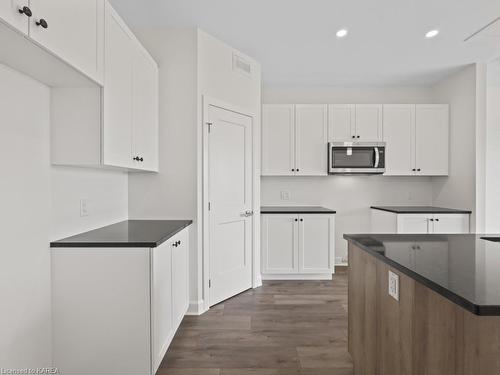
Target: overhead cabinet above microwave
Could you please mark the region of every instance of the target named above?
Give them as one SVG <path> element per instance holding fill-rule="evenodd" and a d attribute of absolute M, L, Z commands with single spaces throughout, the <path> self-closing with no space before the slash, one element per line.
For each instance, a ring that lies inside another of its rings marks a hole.
<path fill-rule="evenodd" d="M 327 176 L 327 105 L 263 105 L 262 150 L 262 175 L 266 176 Z"/>
<path fill-rule="evenodd" d="M 329 106 L 329 142 L 357 141 L 362 142 L 379 142 L 383 140 L 382 127 L 382 120 L 383 106 L 378 104 L 335 104 Z"/>

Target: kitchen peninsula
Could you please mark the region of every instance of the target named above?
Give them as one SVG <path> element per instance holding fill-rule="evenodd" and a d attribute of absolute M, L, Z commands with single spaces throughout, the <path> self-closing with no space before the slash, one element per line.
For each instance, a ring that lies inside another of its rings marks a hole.
<path fill-rule="evenodd" d="M 435 235 L 360 234 L 343 236 L 349 243 L 349 289 L 348 294 L 349 350 L 354 362 L 354 374 L 413 375 L 427 374 L 452 375 L 500 374 L 500 272 L 500 245 L 494 236 L 487 237 L 471 234 Z"/>

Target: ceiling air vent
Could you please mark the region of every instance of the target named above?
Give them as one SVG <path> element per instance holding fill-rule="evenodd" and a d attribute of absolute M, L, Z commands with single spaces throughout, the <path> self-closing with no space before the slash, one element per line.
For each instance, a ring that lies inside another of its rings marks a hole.
<path fill-rule="evenodd" d="M 248 77 L 252 77 L 252 66 L 250 62 L 248 60 L 236 53 L 233 53 L 233 70 L 242 74 Z"/>
<path fill-rule="evenodd" d="M 463 41 L 466 42 L 474 38 L 480 37 L 491 38 L 500 38 L 500 17 L 497 17 L 497 18 L 493 20 L 469 36 Z"/>

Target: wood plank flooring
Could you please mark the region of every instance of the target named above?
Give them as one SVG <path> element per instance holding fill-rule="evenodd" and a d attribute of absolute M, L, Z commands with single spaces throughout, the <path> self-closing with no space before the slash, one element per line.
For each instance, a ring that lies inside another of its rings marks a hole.
<path fill-rule="evenodd" d="M 352 362 L 347 350 L 347 275 L 345 271 L 335 274 L 333 281 L 265 281 L 263 287 L 245 292 L 214 307 L 201 316 L 186 316 L 183 321 L 156 375 L 353 375 Z"/>

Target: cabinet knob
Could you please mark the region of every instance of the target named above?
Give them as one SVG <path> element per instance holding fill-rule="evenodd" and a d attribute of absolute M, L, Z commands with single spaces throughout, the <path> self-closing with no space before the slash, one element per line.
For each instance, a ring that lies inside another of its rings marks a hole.
<path fill-rule="evenodd" d="M 140 157 L 139 160 L 141 162 L 143 162 L 144 161 L 143 157 Z"/>
<path fill-rule="evenodd" d="M 24 7 L 18 9 L 19 13 L 22 14 L 27 15 L 25 16 L 30 17 L 32 16 L 32 12 L 30 8 L 26 6 L 22 6 Z"/>
<path fill-rule="evenodd" d="M 439 219 L 433 219 L 438 222 L 439 222 Z"/>
<path fill-rule="evenodd" d="M 303 222 L 303 219 L 301 217 L 300 221 Z"/>
<path fill-rule="evenodd" d="M 299 172 L 299 169 L 296 169 L 297 172 Z"/>
<path fill-rule="evenodd" d="M 40 20 L 35 22 L 37 26 L 41 26 L 42 28 L 46 29 L 48 28 L 48 24 L 45 19 L 40 19 Z"/>
<path fill-rule="evenodd" d="M 417 171 L 421 171 L 420 167 L 419 169 L 418 167 Z"/>
<path fill-rule="evenodd" d="M 353 139 L 357 137 L 355 136 L 354 134 L 352 137 Z"/>
<path fill-rule="evenodd" d="M 413 167 L 412 171 L 416 171 L 415 167 L 414 169 Z"/>
<path fill-rule="evenodd" d="M 295 171 L 295 169 L 291 169 L 291 171 Z"/>
<path fill-rule="evenodd" d="M 296 222 L 299 220 L 296 218 L 293 220 Z"/>
<path fill-rule="evenodd" d="M 359 139 L 360 137 L 358 134 L 356 138 Z"/>
<path fill-rule="evenodd" d="M 132 160 L 139 161 L 139 157 L 137 156 L 132 158 L 134 159 Z"/>

